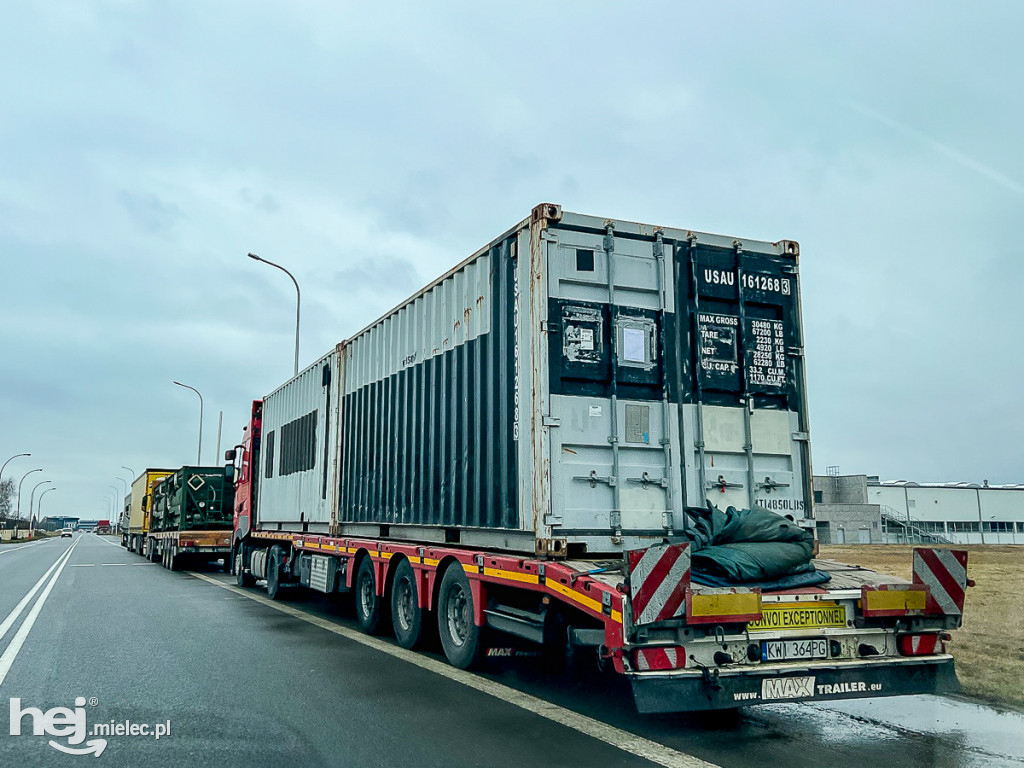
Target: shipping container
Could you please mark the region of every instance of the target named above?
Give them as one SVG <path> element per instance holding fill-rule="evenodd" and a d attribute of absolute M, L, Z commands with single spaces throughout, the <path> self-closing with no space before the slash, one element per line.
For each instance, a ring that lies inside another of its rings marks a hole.
<path fill-rule="evenodd" d="M 234 487 L 230 479 L 225 479 L 225 467 L 194 467 L 188 466 L 175 471 L 163 479 L 153 487 L 152 494 L 150 532 L 230 529 L 232 525 L 232 512 Z"/>
<path fill-rule="evenodd" d="M 554 205 L 540 205 L 529 217 L 331 351 L 264 400 L 260 522 L 277 529 L 455 543 L 519 551 L 584 554 L 622 551 L 675 535 L 686 526 L 685 506 L 766 507 L 810 527 L 810 464 L 796 242 L 741 239 L 569 213 Z"/>
<path fill-rule="evenodd" d="M 552 660 L 590 658 L 629 678 L 639 711 L 662 712 L 738 707 L 758 703 L 937 693 L 956 686 L 953 662 L 944 645 L 961 622 L 967 579 L 966 551 L 915 550 L 911 583 L 836 563 L 818 562 L 813 578 L 706 586 L 685 531 L 693 507 L 763 507 L 813 530 L 797 243 L 744 240 L 568 213 L 542 204 L 526 219 L 347 340 L 253 407 L 244 440 L 225 455 L 237 480 L 232 570 L 240 588 L 264 582 L 268 598 L 279 600 L 295 589 L 352 594 L 358 628 L 370 634 L 391 629 L 402 648 L 420 647 L 432 624 L 449 663 L 464 669 L 529 642 Z"/>

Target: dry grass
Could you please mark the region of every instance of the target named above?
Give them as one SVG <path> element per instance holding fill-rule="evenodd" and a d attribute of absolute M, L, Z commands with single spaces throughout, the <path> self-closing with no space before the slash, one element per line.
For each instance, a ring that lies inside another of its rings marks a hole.
<path fill-rule="evenodd" d="M 968 550 L 968 575 L 977 585 L 967 590 L 963 628 L 953 632 L 953 641 L 950 646 L 965 693 L 991 702 L 1024 708 L 1024 574 L 1024 546 L 995 546 L 963 545 L 955 548 Z M 905 578 L 911 579 L 912 546 L 903 545 L 865 546 L 822 546 L 821 557 L 858 565 Z"/>

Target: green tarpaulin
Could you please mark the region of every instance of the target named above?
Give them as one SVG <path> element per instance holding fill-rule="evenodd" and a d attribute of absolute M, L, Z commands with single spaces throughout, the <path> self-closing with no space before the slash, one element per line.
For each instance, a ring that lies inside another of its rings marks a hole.
<path fill-rule="evenodd" d="M 812 532 L 801 528 L 792 521 L 767 510 L 758 508 L 738 510 L 731 506 L 724 511 L 709 505 L 708 509 L 688 509 L 691 525 L 686 534 L 691 541 L 691 557 L 692 569 L 729 582 L 745 584 L 767 582 L 799 574 L 810 574 L 815 572 L 812 562 L 814 541 Z"/>

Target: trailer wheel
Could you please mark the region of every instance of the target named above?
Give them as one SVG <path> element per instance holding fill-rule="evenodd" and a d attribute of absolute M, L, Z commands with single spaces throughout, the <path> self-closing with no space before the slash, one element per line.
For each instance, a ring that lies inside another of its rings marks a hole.
<path fill-rule="evenodd" d="M 354 595 L 356 616 L 358 625 L 361 631 L 367 634 L 375 634 L 380 630 L 381 622 L 381 602 L 376 591 L 376 580 L 372 560 L 368 557 L 364 557 L 360 563 L 356 576 Z"/>
<path fill-rule="evenodd" d="M 439 635 L 443 649 L 448 660 L 454 666 L 461 669 L 467 669 L 478 663 L 482 657 L 484 650 L 481 634 L 481 628 L 474 624 L 474 605 L 470 584 L 459 562 L 450 565 L 445 572 L 440 588 L 437 613 Z"/>
<path fill-rule="evenodd" d="M 232 566 L 235 572 L 236 580 L 236 584 L 240 587 L 246 588 L 255 586 L 256 581 L 251 572 L 246 570 L 246 551 L 243 543 L 239 543 L 238 547 L 234 551 L 234 556 L 232 560 Z"/>
<path fill-rule="evenodd" d="M 403 559 L 396 570 L 391 589 L 391 609 L 393 629 L 399 645 L 407 649 L 412 649 L 419 645 L 423 637 L 423 611 L 419 604 L 417 585 L 414 571 L 408 560 Z"/>
<path fill-rule="evenodd" d="M 172 545 L 169 549 L 168 556 L 168 568 L 172 571 L 176 571 L 180 569 L 181 556 L 178 555 L 176 546 Z"/>
<path fill-rule="evenodd" d="M 159 561 L 160 559 L 156 545 L 156 541 L 150 541 L 148 545 L 148 552 L 146 556 L 149 561 L 155 563 Z"/>
<path fill-rule="evenodd" d="M 283 558 L 283 551 L 280 545 L 274 545 L 269 550 L 266 567 L 267 571 L 266 578 L 266 587 L 268 597 L 273 600 L 278 598 L 280 591 L 281 570 Z"/>

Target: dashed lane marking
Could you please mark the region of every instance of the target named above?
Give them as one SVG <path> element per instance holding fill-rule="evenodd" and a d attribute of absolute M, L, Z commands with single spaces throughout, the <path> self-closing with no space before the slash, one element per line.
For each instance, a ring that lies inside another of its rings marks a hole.
<path fill-rule="evenodd" d="M 667 768 L 720 768 L 714 764 L 536 697 L 428 657 L 309 614 L 290 606 L 223 582 L 201 573 L 187 572 L 191 576 L 255 601 L 300 620 L 405 661 L 584 734 L 627 752 Z"/>

